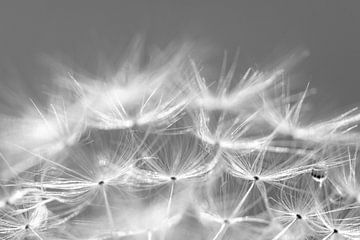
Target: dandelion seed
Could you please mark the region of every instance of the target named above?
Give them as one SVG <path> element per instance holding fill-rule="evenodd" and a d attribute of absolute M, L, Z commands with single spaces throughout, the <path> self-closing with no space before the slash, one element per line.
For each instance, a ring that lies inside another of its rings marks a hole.
<path fill-rule="evenodd" d="M 82 150 L 78 148 L 77 152 L 72 152 L 72 155 L 61 164 L 54 165 L 51 161 L 47 163 L 52 168 L 45 168 L 41 182 L 37 182 L 29 183 L 30 186 L 37 187 L 45 190 L 48 197 L 53 198 L 63 204 L 65 209 L 68 207 L 76 214 L 80 213 L 82 209 L 100 201 L 104 203 L 110 225 L 114 226 L 112 211 L 110 204 L 110 196 L 118 198 L 124 196 L 130 188 L 132 181 L 129 180 L 129 173 L 132 169 L 132 164 L 134 163 L 137 152 L 135 145 L 126 145 L 125 143 L 133 141 L 135 143 L 134 139 L 128 136 L 124 136 L 117 141 L 119 141 L 113 149 L 109 143 L 105 146 L 97 141 L 89 146 L 85 146 Z M 57 169 L 57 174 L 54 175 L 53 169 Z M 69 210 L 62 210 L 67 213 Z M 48 172 L 47 169 L 52 170 Z"/>
<path fill-rule="evenodd" d="M 263 102 L 264 107 L 263 116 L 270 125 L 272 125 L 276 132 L 286 135 L 291 136 L 296 139 L 303 140 L 305 144 L 349 144 L 355 144 L 357 140 L 357 135 L 349 133 L 356 125 L 360 119 L 360 115 L 357 111 L 357 108 L 352 109 L 345 113 L 332 119 L 310 124 L 308 126 L 304 126 L 300 121 L 300 117 L 306 96 L 310 91 L 308 86 L 298 101 L 294 103 L 288 102 L 283 103 L 284 99 L 289 98 L 283 93 L 278 104 L 278 102 L 274 102 L 268 99 L 264 99 Z"/>
<path fill-rule="evenodd" d="M 85 128 L 84 122 L 82 116 L 81 109 L 75 106 L 66 106 L 65 100 L 61 100 L 59 105 L 51 104 L 48 110 L 40 110 L 38 106 L 32 101 L 33 107 L 20 118 L 10 118 L 8 123 L 3 123 L 4 128 L 1 135 L 2 142 L 6 145 L 6 150 L 12 159 L 14 154 L 25 154 L 29 152 L 46 157 L 53 157 L 61 152 L 64 156 L 64 150 L 78 142 Z M 28 158 L 33 161 L 7 162 L 8 168 L 5 168 L 2 172 L 3 179 L 5 180 L 34 166 L 41 162 L 39 158 L 34 158 L 31 153 Z M 15 129 L 8 126 L 9 124 L 18 126 Z M 2 159 L 6 162 L 5 158 Z"/>
<path fill-rule="evenodd" d="M 45 196 L 44 191 L 43 193 L 40 189 L 34 188 L 32 188 L 28 187 L 30 188 L 16 189 L 17 190 L 10 189 L 3 191 L 5 192 L 5 196 L 0 200 L 0 208 L 19 206 L 23 205 L 34 204 L 38 203 L 41 198 Z M 15 183 L 16 186 L 21 185 L 21 183 Z M 4 188 L 10 188 L 9 184 L 5 187 L 4 185 Z"/>
<path fill-rule="evenodd" d="M 224 154 L 226 165 L 225 169 L 231 176 L 253 182 L 253 186 L 257 188 L 260 192 L 265 205 L 271 216 L 272 212 L 270 210 L 268 193 L 268 189 L 274 187 L 282 188 L 287 187 L 286 182 L 296 177 L 309 172 L 312 171 L 312 165 L 311 160 L 317 156 L 315 152 L 306 156 L 301 156 L 292 154 L 278 153 L 271 153 L 264 150 L 259 152 L 247 153 L 228 153 Z"/>
<path fill-rule="evenodd" d="M 246 138 L 247 132 L 251 125 L 256 113 L 253 114 L 247 117 L 229 115 L 224 113 L 216 121 L 212 121 L 212 120 L 204 111 L 200 110 L 200 112 L 196 114 L 196 117 L 194 121 L 195 125 L 195 135 L 204 142 L 210 145 L 216 146 L 217 145 L 221 148 L 227 149 L 240 150 L 245 150 L 250 151 L 254 149 L 258 149 L 268 142 L 268 138 L 263 137 L 257 138 Z"/>
<path fill-rule="evenodd" d="M 360 203 L 360 183 L 358 174 L 358 163 L 357 165 L 358 158 L 357 153 L 358 149 L 355 149 L 353 154 L 351 154 L 351 150 L 348 148 L 347 163 L 342 165 L 330 172 L 329 180 L 335 188 L 337 193 L 341 196 L 346 198 L 351 201 L 355 200 L 356 202 Z"/>
<path fill-rule="evenodd" d="M 35 238 L 41 240 L 45 239 L 40 235 L 48 229 L 48 209 L 43 205 L 41 205 L 30 211 L 22 211 L 21 209 L 11 210 L 0 210 L 1 215 L 2 217 L 0 221 L 0 234 L 1 238 L 5 240 L 16 239 L 22 239 L 28 236 L 35 236 Z"/>
<path fill-rule="evenodd" d="M 274 215 L 274 220 L 275 220 L 281 223 L 286 223 L 285 227 L 272 238 L 274 240 L 280 239 L 296 225 L 298 230 L 299 228 L 298 234 L 302 234 L 303 238 L 306 238 L 306 236 L 311 236 L 313 233 L 315 218 L 317 213 L 316 198 L 314 193 L 308 192 L 304 192 L 301 188 L 297 189 L 297 188 L 302 186 L 307 183 L 300 181 L 295 185 L 293 189 L 282 188 L 280 194 L 276 194 L 270 199 L 271 209 Z M 274 197 L 278 196 L 277 198 Z"/>
<path fill-rule="evenodd" d="M 359 207 L 351 205 L 346 206 L 342 206 L 338 204 L 333 206 L 329 204 L 322 204 L 319 208 L 317 217 L 317 221 L 315 223 L 315 228 L 318 235 L 323 240 L 333 239 L 337 239 L 336 235 L 345 239 L 356 239 L 360 237 L 360 230 L 359 228 L 360 224 L 359 211 Z"/>
<path fill-rule="evenodd" d="M 171 98 L 162 93 L 160 87 L 155 88 L 151 94 L 146 95 L 141 99 L 129 106 L 117 100 L 113 100 L 107 96 L 101 95 L 105 100 L 104 107 L 95 105 L 92 103 L 88 104 L 88 122 L 91 127 L 110 130 L 113 129 L 122 129 L 131 128 L 135 126 L 149 126 L 154 127 L 159 126 L 159 127 L 163 126 L 166 128 L 176 122 L 177 122 L 186 105 L 186 101 L 181 99 L 181 92 L 173 92 Z M 94 99 L 95 102 L 102 101 L 101 99 Z M 123 92 L 128 92 L 129 90 L 124 89 Z"/>
<path fill-rule="evenodd" d="M 253 192 L 254 182 L 250 183 L 245 181 L 239 181 L 227 174 L 224 174 L 207 188 L 199 199 L 200 203 L 200 210 L 199 208 L 200 219 L 205 223 L 215 223 L 221 226 L 220 227 L 211 239 L 217 240 L 222 238 L 226 233 L 229 228 L 237 228 L 239 224 L 244 224 L 249 223 L 257 225 L 267 225 L 269 222 L 262 216 L 262 210 L 259 206 L 259 201 L 254 199 Z M 257 214 L 253 216 L 249 216 L 250 213 Z"/>
<path fill-rule="evenodd" d="M 170 216 L 172 203 L 176 185 L 184 183 L 199 182 L 203 181 L 212 170 L 214 166 L 213 163 L 213 154 L 204 150 L 198 140 L 190 135 L 183 135 L 182 138 L 169 136 L 159 140 L 156 139 L 151 141 L 146 152 L 148 152 L 153 155 L 144 158 L 137 163 L 137 168 L 135 175 L 143 185 L 148 187 L 157 186 L 170 185 L 170 190 L 167 210 L 168 216 Z"/>
<path fill-rule="evenodd" d="M 93 80 L 88 77 L 82 77 L 86 80 L 81 81 L 74 79 L 74 89 L 78 92 L 79 98 L 79 102 L 84 106 L 87 111 L 86 118 L 90 127 L 107 130 L 122 129 L 127 129 L 136 126 L 145 126 L 153 128 L 166 129 L 180 119 L 183 112 L 189 101 L 185 97 L 185 88 L 181 86 L 183 64 L 186 47 L 178 48 L 179 52 L 172 53 L 169 49 L 163 53 L 159 53 L 160 56 L 154 56 L 146 66 L 141 69 L 138 57 L 126 60 L 131 62 L 127 62 L 107 79 L 103 81 L 99 80 Z M 133 55 L 141 55 L 137 52 L 134 52 Z M 134 51 L 142 51 L 140 49 L 135 49 Z"/>
<path fill-rule="evenodd" d="M 200 72 L 195 63 L 193 61 L 192 64 L 194 75 L 194 80 L 189 87 L 194 99 L 195 106 L 202 109 L 210 110 L 219 110 L 217 109 L 233 112 L 238 112 L 238 108 L 243 104 L 255 99 L 261 93 L 275 83 L 279 76 L 280 72 L 274 72 L 269 74 L 265 74 L 249 69 L 239 80 L 232 88 L 231 86 L 233 81 L 234 81 L 236 69 L 238 62 L 238 58 L 239 52 L 236 53 L 232 64 L 228 72 L 226 73 L 227 55 L 226 51 L 224 58 L 220 75 L 220 78 L 217 82 L 217 87 L 215 92 L 212 92 L 205 79 L 201 77 Z"/>
<path fill-rule="evenodd" d="M 214 119 L 207 115 L 204 111 L 200 110 L 194 117 L 195 118 L 194 122 L 195 126 L 194 131 L 194 135 L 204 142 L 215 148 L 217 146 L 224 151 L 238 151 L 247 152 L 260 151 L 265 149 L 268 151 L 278 153 L 292 153 L 296 155 L 308 155 L 311 151 L 304 149 L 296 149 L 289 147 L 274 146 L 272 143 L 276 132 L 270 132 L 266 136 L 262 133 L 259 134 L 256 128 L 256 120 L 258 112 L 251 113 L 243 115 L 236 115 L 225 113 L 221 113 L 219 117 Z"/>

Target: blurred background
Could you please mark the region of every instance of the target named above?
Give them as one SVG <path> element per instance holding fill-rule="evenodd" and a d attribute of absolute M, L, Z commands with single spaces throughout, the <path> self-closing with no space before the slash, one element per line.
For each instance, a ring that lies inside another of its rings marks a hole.
<path fill-rule="evenodd" d="M 298 64 L 292 77 L 302 82 L 299 87 L 305 88 L 307 81 L 318 90 L 318 95 L 314 99 L 315 106 L 321 111 L 343 110 L 360 104 L 360 96 L 359 92 L 360 80 L 359 72 L 360 66 L 360 1 L 310 0 L 293 1 L 285 0 L 239 0 L 233 1 L 221 0 L 166 0 L 162 1 L 156 0 L 63 0 L 59 1 L 39 0 L 26 1 L 12 0 L 2 0 L 0 4 L 0 79 L 2 88 L 19 84 L 29 92 L 35 95 L 40 86 L 48 80 L 49 70 L 44 63 L 44 56 L 65 59 L 67 64 L 80 67 L 91 71 L 96 65 L 99 58 L 115 59 L 125 46 L 139 33 L 145 36 L 147 44 L 162 48 L 173 41 L 189 40 L 211 46 L 214 51 L 207 60 L 209 64 L 220 68 L 223 51 L 228 50 L 231 56 L 238 46 L 240 50 L 240 66 L 245 68 L 253 66 L 261 67 L 280 59 L 294 49 L 300 48 L 307 49 L 310 55 Z"/>

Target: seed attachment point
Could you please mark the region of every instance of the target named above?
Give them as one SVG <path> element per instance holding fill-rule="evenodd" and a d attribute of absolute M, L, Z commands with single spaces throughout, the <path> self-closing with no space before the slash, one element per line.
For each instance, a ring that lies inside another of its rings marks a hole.
<path fill-rule="evenodd" d="M 98 182 L 98 185 L 102 186 L 102 184 L 103 186 L 105 182 L 102 180 Z"/>

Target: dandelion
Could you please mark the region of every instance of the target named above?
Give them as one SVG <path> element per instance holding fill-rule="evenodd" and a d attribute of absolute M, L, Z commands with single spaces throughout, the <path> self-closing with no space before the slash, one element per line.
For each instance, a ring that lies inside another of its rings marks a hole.
<path fill-rule="evenodd" d="M 1 191 L 3 196 L 1 196 L 0 203 L 0 209 L 8 207 L 19 206 L 25 204 L 38 203 L 40 197 L 44 197 L 45 195 L 40 189 L 36 188 L 28 188 L 10 189 L 10 184 L 4 185 L 6 184 L 1 184 L 3 185 L 2 187 L 3 191 Z M 17 184 L 13 184 L 16 186 L 20 185 L 20 183 L 15 183 Z"/>
<path fill-rule="evenodd" d="M 210 145 L 217 145 L 224 150 L 235 150 L 250 151 L 262 149 L 266 145 L 269 151 L 280 152 L 286 152 L 291 151 L 289 148 L 275 147 L 269 145 L 272 140 L 273 136 L 272 132 L 265 134 L 256 127 L 259 121 L 260 115 L 259 104 L 261 97 L 267 89 L 274 85 L 280 77 L 281 71 L 276 71 L 266 74 L 250 70 L 236 83 L 232 84 L 237 64 L 237 53 L 236 57 L 228 73 L 226 75 L 226 65 L 227 57 L 225 56 L 222 69 L 215 93 L 212 92 L 205 79 L 201 77 L 199 71 L 192 62 L 195 74 L 194 80 L 196 84 L 189 84 L 191 99 L 194 99 L 191 106 L 189 105 L 188 110 L 193 119 L 194 125 L 194 134 L 204 142 Z"/>
<path fill-rule="evenodd" d="M 82 109 L 76 106 L 67 106 L 66 100 L 61 99 L 57 105 L 52 103 L 49 105 L 49 109 L 42 110 L 32 101 L 32 107 L 27 112 L 23 113 L 23 117 L 14 117 L 3 123 L 3 130 L 1 136 L 2 141 L 10 158 L 14 160 L 16 154 L 21 155 L 29 154 L 29 161 L 20 161 L 10 162 L 3 156 L 2 160 L 6 162 L 6 167 L 2 172 L 3 180 L 8 179 L 40 163 L 40 158 L 34 158 L 35 154 L 49 158 L 57 156 L 61 152 L 63 156 L 66 149 L 75 144 L 79 141 L 85 128 Z M 16 128 L 8 127 L 15 124 Z"/>
<path fill-rule="evenodd" d="M 168 50 L 152 56 L 146 66 L 142 66 L 142 43 L 136 43 L 131 55 L 115 73 L 110 73 L 109 77 L 99 80 L 99 77 L 94 77 L 80 76 L 79 79 L 73 77 L 69 79 L 73 84 L 73 89 L 79 97 L 78 101 L 86 108 L 86 120 L 89 126 L 93 128 L 106 130 L 123 129 L 127 129 L 136 126 L 145 126 L 147 127 L 165 129 L 172 125 L 180 119 L 183 112 L 189 101 L 184 97 L 185 87 L 181 87 L 183 58 L 186 53 L 186 47 L 177 47 L 178 53 Z"/>
<path fill-rule="evenodd" d="M 168 201 L 167 213 L 170 215 L 173 198 L 175 191 L 175 186 L 182 183 L 200 182 L 204 180 L 213 169 L 214 165 L 214 158 L 220 157 L 208 152 L 202 147 L 198 140 L 190 135 L 184 135 L 181 137 L 169 137 L 159 140 L 153 140 L 147 148 L 152 155 L 145 157 L 136 164 L 137 168 L 136 174 L 143 185 L 148 187 L 157 186 L 170 185 L 170 191 Z"/>
<path fill-rule="evenodd" d="M 337 203 L 334 207 L 329 204 L 319 206 L 319 207 L 315 229 L 317 233 L 322 240 L 337 239 L 358 239 L 360 236 L 360 231 L 359 227 L 360 225 L 359 210 L 359 206 L 339 206 Z"/>
<path fill-rule="evenodd" d="M 285 188 L 280 189 L 280 193 L 274 195 L 274 197 L 270 198 L 270 202 L 271 210 L 274 216 L 274 220 L 281 223 L 285 225 L 282 230 L 275 235 L 272 239 L 275 240 L 282 239 L 282 236 L 292 231 L 292 230 L 296 224 L 296 229 L 300 230 L 292 234 L 302 234 L 302 239 L 306 239 L 306 237 L 314 234 L 314 226 L 315 218 L 317 214 L 317 202 L 316 195 L 310 191 L 305 191 L 301 189 L 302 184 L 306 184 L 307 181 L 299 181 L 298 183 L 292 186 L 293 188 Z"/>
<path fill-rule="evenodd" d="M 44 235 L 50 228 L 49 222 L 52 220 L 49 217 L 49 212 L 45 205 L 36 206 L 38 207 L 23 210 L 23 209 L 0 210 L 1 219 L 0 222 L 0 234 L 1 238 L 5 240 L 16 239 L 25 239 L 29 238 L 41 240 L 45 239 Z"/>
<path fill-rule="evenodd" d="M 209 85 L 207 85 L 206 80 L 200 75 L 200 71 L 192 60 L 191 64 L 194 72 L 194 77 L 191 83 L 190 88 L 191 95 L 194 95 L 194 105 L 198 108 L 208 110 L 221 110 L 233 112 L 239 112 L 238 108 L 252 100 L 252 101 L 268 88 L 272 86 L 278 79 L 281 71 L 276 71 L 272 73 L 266 74 L 248 69 L 244 75 L 235 83 L 233 83 L 235 78 L 236 69 L 238 62 L 239 51 L 237 51 L 230 69 L 226 73 L 227 63 L 227 52 L 225 52 L 219 80 L 213 83 L 217 85 L 216 91 L 212 91 Z"/>
<path fill-rule="evenodd" d="M 357 149 L 355 149 L 353 154 L 351 154 L 351 150 L 349 148 L 348 150 L 347 163 L 342 165 L 330 172 L 329 180 L 334 187 L 336 194 L 332 197 L 336 198 L 336 195 L 339 196 L 344 199 L 351 202 L 355 200 L 355 202 L 360 203 L 360 195 L 359 193 L 360 189 L 360 185 L 358 173 L 358 166 L 357 162 L 358 160 Z"/>
<path fill-rule="evenodd" d="M 357 134 L 351 134 L 350 131 L 356 127 L 357 123 L 360 119 L 360 115 L 357 111 L 356 107 L 332 119 L 310 124 L 308 126 L 304 126 L 300 121 L 301 114 L 305 99 L 309 92 L 309 85 L 305 90 L 297 101 L 291 101 L 289 96 L 286 96 L 284 91 L 278 99 L 274 101 L 264 98 L 263 103 L 263 116 L 267 123 L 271 125 L 279 133 L 284 135 L 291 136 L 295 139 L 301 140 L 306 144 L 322 144 L 320 145 L 329 144 L 354 144 L 357 140 Z"/>
<path fill-rule="evenodd" d="M 26 99 L 27 104 L 8 112 L 12 103 L 0 110 L 0 238 L 5 240 L 48 239 L 75 240 L 145 239 L 149 240 L 186 239 L 220 240 L 224 239 L 296 239 L 300 240 L 311 239 L 329 240 L 342 239 L 360 239 L 358 155 L 358 137 L 357 126 L 360 116 L 356 108 L 328 120 L 309 123 L 304 121 L 308 96 L 314 92 L 308 87 L 300 93 L 293 93 L 283 78 L 285 73 L 300 55 L 296 54 L 271 70 L 250 69 L 238 76 L 238 51 L 229 67 L 227 52 L 224 57 L 219 78 L 213 83 L 204 78 L 193 58 L 190 44 L 172 45 L 163 50 L 155 50 L 148 55 L 144 49 L 144 43 L 139 37 L 121 61 L 112 67 L 108 62 L 103 70 L 90 74 L 84 70 L 74 71 L 60 65 L 52 79 L 55 84 L 46 97 L 46 102 Z M 3 91 L 6 100 L 9 94 Z"/>
<path fill-rule="evenodd" d="M 110 148 L 111 144 L 111 140 L 107 139 L 107 144 L 103 148 L 100 139 L 92 144 L 85 145 L 82 151 L 79 149 L 61 164 L 49 161 L 41 174 L 41 181 L 37 182 L 24 183 L 25 186 L 35 187 L 40 188 L 45 190 L 48 196 L 56 199 L 61 203 L 71 207 L 73 212 L 78 214 L 86 207 L 93 204 L 101 198 L 104 202 L 110 225 L 114 225 L 109 196 L 113 195 L 119 197 L 129 190 L 131 183 L 129 179 L 129 172 L 132 168 L 132 164 L 136 161 L 136 149 L 134 145 L 128 145 L 124 144 L 132 141 L 135 143 L 131 136 L 124 136 L 117 141 L 116 147 Z"/>
<path fill-rule="evenodd" d="M 227 152 L 240 151 L 245 152 L 260 151 L 265 149 L 270 152 L 279 153 L 288 153 L 307 155 L 311 153 L 308 149 L 300 148 L 294 148 L 291 146 L 279 146 L 273 143 L 276 134 L 276 130 L 265 134 L 261 132 L 256 127 L 259 111 L 243 115 L 226 113 L 221 113 L 217 115 L 209 117 L 206 112 L 201 110 L 196 114 L 194 116 L 194 129 L 193 133 L 202 141 L 215 148 L 219 148 L 220 151 Z"/>
<path fill-rule="evenodd" d="M 162 126 L 166 129 L 178 120 L 187 103 L 186 100 L 182 99 L 182 91 L 169 90 L 165 95 L 165 91 L 161 85 L 154 87 L 148 85 L 148 83 L 140 83 L 136 86 L 125 87 L 115 92 L 114 87 L 110 85 L 103 90 L 99 87 L 96 91 L 97 95 L 101 92 L 100 96 L 90 96 L 88 102 L 84 104 L 88 110 L 88 125 L 94 128 L 110 130 L 113 129 L 122 129 L 131 128 L 135 126 L 152 126 L 150 127 Z M 117 97 L 134 92 L 139 95 L 138 91 L 139 88 L 144 88 L 148 91 L 152 89 L 150 93 L 145 94 L 137 100 L 133 101 L 128 100 L 122 101 Z"/>
<path fill-rule="evenodd" d="M 231 176 L 253 182 L 253 186 L 259 190 L 268 210 L 269 210 L 269 203 L 267 190 L 273 187 L 282 188 L 286 188 L 288 182 L 297 177 L 307 174 L 314 175 L 314 169 L 318 169 L 318 166 L 327 166 L 329 169 L 334 168 L 344 162 L 344 155 L 335 156 L 331 155 L 327 157 L 318 155 L 318 151 L 315 151 L 305 156 L 286 153 L 274 153 L 264 150 L 262 151 L 247 153 L 228 153 L 224 154 L 226 165 L 225 169 Z"/>
<path fill-rule="evenodd" d="M 253 224 L 259 227 L 267 225 L 269 222 L 263 213 L 258 200 L 252 191 L 253 191 L 254 184 L 248 181 L 240 181 L 227 174 L 222 174 L 221 176 L 210 183 L 198 198 L 200 207 L 199 208 L 200 219 L 205 223 L 216 224 L 220 225 L 215 235 L 211 239 L 217 240 L 223 238 L 229 228 L 235 229 L 244 224 Z"/>

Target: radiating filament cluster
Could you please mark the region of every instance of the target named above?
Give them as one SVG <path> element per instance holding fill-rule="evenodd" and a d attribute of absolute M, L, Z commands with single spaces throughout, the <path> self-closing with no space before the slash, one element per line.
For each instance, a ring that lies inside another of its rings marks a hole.
<path fill-rule="evenodd" d="M 358 148 L 360 135 L 357 129 L 360 113 L 356 108 L 334 117 L 323 120 L 318 116 L 306 110 L 308 97 L 312 91 L 309 86 L 298 92 L 291 91 L 285 76 L 291 63 L 286 63 L 265 71 L 250 69 L 241 74 L 237 69 L 238 53 L 229 67 L 226 53 L 218 79 L 212 80 L 205 78 L 199 63 L 191 57 L 190 46 L 172 46 L 144 60 L 140 42 L 136 42 L 120 66 L 102 78 L 93 74 L 77 72 L 60 72 L 54 80 L 54 91 L 48 94 L 47 102 L 25 101 L 22 108 L 0 114 L 0 239 L 74 240 L 147 239 L 197 239 L 201 240 L 242 239 L 280 240 L 291 239 L 360 239 L 360 184 Z"/>

